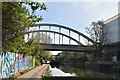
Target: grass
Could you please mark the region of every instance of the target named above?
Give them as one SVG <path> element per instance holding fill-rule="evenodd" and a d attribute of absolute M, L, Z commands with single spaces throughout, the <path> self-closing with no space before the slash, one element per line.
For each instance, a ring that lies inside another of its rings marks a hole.
<path fill-rule="evenodd" d="M 20 74 L 19 77 L 20 76 L 32 70 L 33 69 L 35 68 L 31 68 L 31 69 L 26 70 L 22 72 L 20 72 Z M 18 76 L 15 76 L 14 74 L 10 76 L 7 80 L 12 80 L 17 78 Z M 2 80 L 4 80 L 3 78 Z"/>

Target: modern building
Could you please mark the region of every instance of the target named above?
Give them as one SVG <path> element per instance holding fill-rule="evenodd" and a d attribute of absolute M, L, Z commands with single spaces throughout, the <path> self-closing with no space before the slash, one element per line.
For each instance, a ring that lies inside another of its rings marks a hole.
<path fill-rule="evenodd" d="M 103 34 L 104 32 L 105 43 L 103 44 L 107 45 L 105 44 L 110 44 L 118 42 L 120 42 L 120 14 L 117 15 L 105 21 L 104 21 Z"/>
<path fill-rule="evenodd" d="M 104 48 L 103 53 L 107 54 L 108 56 L 112 58 L 114 56 L 116 56 L 118 61 L 119 59 L 120 61 L 120 14 L 116 15 L 109 19 L 105 21 L 104 20 L 104 25 L 102 29 L 104 30 L 102 30 L 103 32 L 103 44 Z"/>

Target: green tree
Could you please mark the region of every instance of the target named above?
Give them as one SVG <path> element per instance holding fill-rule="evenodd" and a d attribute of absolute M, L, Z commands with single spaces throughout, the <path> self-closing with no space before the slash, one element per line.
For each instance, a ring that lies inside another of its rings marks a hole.
<path fill-rule="evenodd" d="M 36 33 L 35 36 L 32 37 L 35 39 L 35 43 L 52 43 L 52 38 L 50 36 L 43 33 Z M 51 53 L 49 51 L 45 51 L 40 55 L 43 57 L 49 59 L 51 57 Z"/>
<path fill-rule="evenodd" d="M 42 47 L 38 44 L 34 44 L 34 40 L 36 39 L 32 38 L 26 43 L 25 47 L 26 46 L 27 51 L 25 52 L 30 52 L 29 55 L 35 56 L 39 56 L 44 52 Z"/>
<path fill-rule="evenodd" d="M 13 48 L 15 48 L 11 50 L 17 49 L 18 50 L 17 48 L 23 44 L 25 43 L 24 40 L 24 36 L 25 28 L 27 28 L 34 24 L 36 23 L 34 22 L 42 21 L 43 19 L 40 15 L 40 17 L 36 15 L 35 16 L 35 11 L 39 9 L 40 10 L 46 10 L 47 8 L 45 4 L 44 3 L 32 2 L 26 2 L 28 3 L 22 2 L 2 2 L 2 35 L 3 49 L 6 51 L 10 51 L 12 47 Z M 30 7 L 32 11 L 32 13 L 30 13 L 28 9 L 24 6 L 22 5 L 25 4 L 29 6 L 30 6 Z"/>
<path fill-rule="evenodd" d="M 103 42 L 101 41 L 102 39 L 101 40 L 102 36 L 102 33 L 103 21 L 100 21 L 96 22 L 92 22 L 90 26 L 91 27 L 87 27 L 85 28 L 87 33 L 91 39 L 92 39 L 96 42 L 99 43 Z"/>
<path fill-rule="evenodd" d="M 101 59 L 102 50 L 102 46 L 105 40 L 103 36 L 104 36 L 103 33 L 103 28 L 102 30 L 103 26 L 103 21 L 98 21 L 96 22 L 91 22 L 93 23 L 89 26 L 91 27 L 86 27 L 86 32 L 89 34 L 90 38 L 94 40 L 97 44 L 96 46 L 95 44 L 95 49 L 98 51 L 96 53 L 98 54 L 94 57 L 99 57 Z"/>
<path fill-rule="evenodd" d="M 50 54 L 52 53 L 48 51 L 44 51 L 44 53 L 42 55 L 43 58 L 50 59 L 52 54 Z"/>
<path fill-rule="evenodd" d="M 40 65 L 40 59 L 42 55 L 44 52 L 43 48 L 39 45 L 38 44 L 34 44 L 35 39 L 33 38 L 31 38 L 25 45 L 25 54 L 26 52 L 28 56 L 29 55 L 33 56 L 33 65 L 36 66 Z M 24 50 L 19 50 L 22 51 L 23 51 Z M 22 53 L 24 52 L 20 52 Z"/>
<path fill-rule="evenodd" d="M 4 51 L 17 52 L 25 55 L 29 55 L 33 56 L 34 60 L 36 60 L 36 63 L 39 62 L 40 57 L 44 52 L 41 46 L 39 45 L 35 44 L 34 45 L 35 39 L 31 38 L 28 42 L 25 42 L 24 37 L 25 33 L 25 29 L 30 27 L 35 24 L 35 23 L 43 20 L 42 16 L 39 16 L 34 13 L 38 10 L 40 11 L 42 10 L 46 11 L 47 9 L 46 5 L 44 4 L 46 3 L 30 2 L 2 2 L 2 33 L 3 49 Z M 43 55 L 46 57 L 48 57 L 48 55 Z M 28 8 L 28 7 L 29 5 L 30 10 L 26 8 Z"/>
<path fill-rule="evenodd" d="M 50 36 L 43 33 L 37 33 L 37 35 L 36 33 L 34 37 L 37 44 L 38 43 L 47 43 L 45 44 L 49 43 L 52 43 L 52 38 Z"/>

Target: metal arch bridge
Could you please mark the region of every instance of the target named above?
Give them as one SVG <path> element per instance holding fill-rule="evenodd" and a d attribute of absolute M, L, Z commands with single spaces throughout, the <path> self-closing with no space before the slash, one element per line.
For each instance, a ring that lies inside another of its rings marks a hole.
<path fill-rule="evenodd" d="M 50 50 L 55 51 L 77 51 L 86 52 L 90 52 L 94 51 L 94 50 L 93 46 L 87 46 L 83 45 L 81 41 L 80 42 L 80 37 L 82 37 L 87 40 L 93 44 L 91 45 L 96 45 L 96 42 L 95 42 L 91 39 L 85 35 L 76 30 L 72 29 L 68 27 L 56 24 L 36 24 L 30 27 L 36 27 L 39 29 L 30 31 L 29 28 L 27 29 L 26 33 L 28 36 L 28 40 L 29 38 L 29 36 L 31 32 L 33 36 L 33 33 L 39 32 L 37 33 L 42 32 L 46 32 L 46 36 L 48 32 L 50 37 L 50 33 L 54 33 L 54 44 L 48 43 L 49 44 L 43 43 L 36 43 L 39 44 L 43 47 L 44 50 L 48 50 L 52 51 Z M 69 40 L 69 44 L 63 44 L 63 36 L 68 38 Z M 59 39 L 59 44 L 55 44 L 55 34 L 59 34 L 59 38 L 58 41 Z M 76 34 L 78 37 L 78 39 L 75 38 L 71 36 L 71 32 L 77 33 Z M 70 32 L 67 34 L 63 32 L 61 32 L 61 29 L 65 29 L 66 30 Z M 50 29 L 48 30 L 41 30 L 41 27 L 45 27 L 46 26 Z M 71 40 L 72 40 L 78 44 L 79 45 L 71 45 Z M 50 28 L 52 27 L 54 27 L 58 28 L 58 31 L 55 31 Z M 62 44 L 60 43 L 61 41 L 60 42 L 61 39 L 60 35 L 62 35 Z"/>

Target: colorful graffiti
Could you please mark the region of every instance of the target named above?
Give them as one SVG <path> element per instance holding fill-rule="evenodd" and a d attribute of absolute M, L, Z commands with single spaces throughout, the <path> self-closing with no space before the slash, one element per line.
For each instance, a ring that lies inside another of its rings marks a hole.
<path fill-rule="evenodd" d="M 0 53 L 0 79 L 5 78 L 9 78 L 12 74 L 16 75 L 16 76 L 20 74 L 20 72 L 22 72 L 28 69 L 31 69 L 33 67 L 33 63 L 32 56 L 24 56 L 23 54 L 15 53 L 7 52 L 9 53 Z"/>

